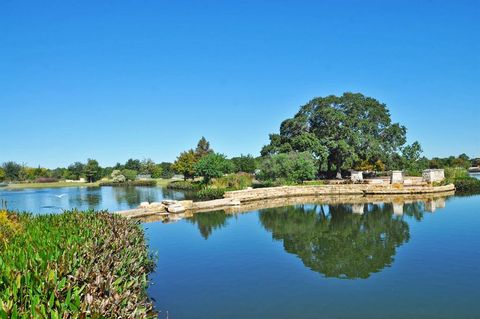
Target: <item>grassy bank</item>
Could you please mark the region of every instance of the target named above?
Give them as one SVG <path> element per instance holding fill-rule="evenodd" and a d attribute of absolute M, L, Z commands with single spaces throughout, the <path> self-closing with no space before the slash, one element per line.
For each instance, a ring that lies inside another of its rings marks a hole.
<path fill-rule="evenodd" d="M 15 214 L 2 211 L 0 215 L 0 230 L 2 234 L 0 238 L 0 318 L 157 318 L 151 303 L 146 294 L 147 275 L 153 268 L 153 262 L 149 255 L 142 228 L 134 222 L 105 212 L 86 212 L 72 211 L 57 215 L 34 216 L 27 214 Z"/>
<path fill-rule="evenodd" d="M 113 186 L 109 182 L 104 182 L 99 181 L 92 183 L 83 183 L 61 182 L 39 183 L 18 183 L 10 184 L 7 186 L 0 189 L 12 190 L 16 189 L 37 188 L 51 188 L 74 187 L 90 187 L 109 186 Z M 147 183 L 148 185 L 143 184 L 142 181 L 134 181 L 139 182 L 138 185 L 133 184 L 133 186 L 156 186 L 165 187 L 173 180 L 169 179 L 164 179 L 158 178 L 160 179 L 154 179 L 150 182 Z M 120 185 L 113 185 L 118 186 Z"/>
<path fill-rule="evenodd" d="M 63 182 L 53 182 L 49 183 L 22 183 L 10 184 L 7 186 L 0 189 L 16 189 L 37 188 L 52 188 L 73 187 L 82 187 L 80 186 L 86 187 L 84 186 L 91 187 L 97 187 L 99 186 L 99 182 L 89 183 L 83 183 Z"/>

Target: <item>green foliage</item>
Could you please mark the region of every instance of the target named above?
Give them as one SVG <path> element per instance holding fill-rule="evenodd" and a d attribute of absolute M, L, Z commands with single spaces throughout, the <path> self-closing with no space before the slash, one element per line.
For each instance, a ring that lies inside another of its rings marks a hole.
<path fill-rule="evenodd" d="M 365 160 L 373 163 L 380 158 L 384 163 L 394 154 L 398 152 L 400 146 L 406 143 L 406 128 L 396 123 L 392 123 L 387 106 L 372 98 L 363 96 L 362 94 L 344 93 L 341 97 L 331 96 L 315 98 L 305 105 L 301 107 L 299 111 L 293 118 L 283 121 L 280 127 L 280 134 L 270 134 L 270 144 L 265 146 L 261 152 L 262 156 L 299 151 L 299 152 L 308 151 L 319 161 L 319 166 L 325 166 L 330 172 L 334 167 L 339 175 L 341 168 L 351 168 L 353 164 Z"/>
<path fill-rule="evenodd" d="M 20 232 L 22 228 L 17 218 L 16 214 L 5 211 L 7 210 L 0 209 L 0 254 L 1 252 L 1 248 L 8 243 L 9 240 Z"/>
<path fill-rule="evenodd" d="M 125 169 L 121 171 L 122 175 L 124 176 L 127 181 L 132 181 L 136 180 L 136 178 L 138 174 L 138 172 L 134 170 L 129 169 Z"/>
<path fill-rule="evenodd" d="M 232 163 L 226 159 L 225 155 L 217 153 L 210 153 L 200 158 L 194 167 L 197 175 L 203 177 L 205 183 L 209 183 L 212 178 L 217 178 L 222 176 L 232 171 Z"/>
<path fill-rule="evenodd" d="M 196 174 L 195 167 L 196 162 L 197 164 L 198 158 L 193 150 L 188 150 L 190 151 L 183 152 L 178 156 L 176 160 L 173 164 L 172 166 L 173 170 L 179 174 L 181 174 L 184 176 L 185 180 L 188 178 L 194 178 Z"/>
<path fill-rule="evenodd" d="M 307 152 L 300 153 L 296 152 L 291 152 L 289 153 L 283 153 L 269 156 L 264 158 L 261 164 L 258 176 L 259 179 L 265 181 L 272 181 L 280 179 L 284 179 L 288 182 L 302 182 L 306 180 L 314 179 L 317 173 L 317 167 L 311 153 Z"/>
<path fill-rule="evenodd" d="M 255 158 L 251 155 L 242 155 L 239 157 L 233 157 L 231 160 L 233 164 L 234 170 L 234 172 L 241 172 L 254 174 L 256 167 L 256 162 Z"/>
<path fill-rule="evenodd" d="M 91 183 L 96 181 L 100 179 L 101 173 L 101 169 L 98 162 L 96 160 L 92 159 L 88 159 L 84 169 L 84 173 L 86 177 L 88 182 Z"/>
<path fill-rule="evenodd" d="M 219 199 L 223 198 L 223 196 L 226 190 L 222 188 L 205 187 L 200 190 L 196 193 L 195 197 L 203 201 L 208 200 Z"/>
<path fill-rule="evenodd" d="M 112 182 L 115 183 L 124 183 L 126 181 L 126 177 L 123 175 L 122 174 L 120 170 L 113 170 L 113 172 L 111 174 Z"/>
<path fill-rule="evenodd" d="M 132 159 L 128 159 L 124 166 L 124 169 L 133 170 L 138 172 L 141 171 L 142 167 L 142 163 L 138 159 L 134 159 L 130 158 Z"/>
<path fill-rule="evenodd" d="M 168 189 L 177 190 L 188 190 L 186 191 L 193 190 L 199 190 L 201 186 L 199 183 L 195 183 L 188 181 L 171 181 L 167 186 Z"/>
<path fill-rule="evenodd" d="M 157 181 L 152 179 L 150 180 L 137 180 L 120 182 L 106 181 L 101 182 L 100 181 L 99 186 L 142 186 L 150 187 L 157 186 Z"/>
<path fill-rule="evenodd" d="M 202 137 L 197 144 L 197 146 L 195 150 L 195 154 L 197 157 L 199 159 L 204 156 L 210 154 L 214 152 L 210 147 L 210 143 L 202 136 Z"/>
<path fill-rule="evenodd" d="M 252 175 L 244 173 L 239 173 L 235 174 L 231 174 L 227 175 L 217 178 L 212 181 L 212 187 L 225 189 L 232 190 L 237 190 L 244 189 L 248 187 L 252 186 L 252 179 L 253 181 Z"/>
<path fill-rule="evenodd" d="M 153 310 L 153 306 L 146 293 L 148 273 L 153 269 L 153 263 L 144 239 L 143 229 L 135 222 L 104 212 L 86 212 L 72 211 L 61 214 L 36 216 L 24 214 L 18 216 L 22 229 L 5 244 L 0 246 L 0 318 L 156 318 L 157 314 Z"/>
<path fill-rule="evenodd" d="M 444 169 L 445 177 L 446 180 L 450 181 L 454 181 L 457 179 L 469 178 L 470 177 L 468 172 L 467 169 L 466 169 L 462 167 L 448 167 Z"/>
<path fill-rule="evenodd" d="M 480 194 L 480 179 L 477 179 L 472 177 L 469 177 L 465 178 L 459 178 L 454 181 L 454 183 L 457 192 L 465 194 Z"/>
<path fill-rule="evenodd" d="M 22 165 L 19 164 L 12 161 L 9 161 L 2 164 L 2 169 L 4 172 L 4 180 L 11 181 L 17 181 L 21 180 L 20 176 L 21 178 Z"/>
<path fill-rule="evenodd" d="M 172 167 L 172 163 L 167 162 L 163 162 L 159 164 L 162 170 L 161 177 L 162 178 L 166 179 L 170 179 L 174 176 L 174 172 Z"/>
<path fill-rule="evenodd" d="M 67 173 L 65 177 L 68 179 L 77 180 L 81 177 L 83 176 L 84 172 L 85 165 L 80 162 L 76 162 L 68 166 L 67 171 Z"/>
<path fill-rule="evenodd" d="M 6 176 L 5 170 L 4 169 L 0 167 L 0 181 L 4 181 Z"/>

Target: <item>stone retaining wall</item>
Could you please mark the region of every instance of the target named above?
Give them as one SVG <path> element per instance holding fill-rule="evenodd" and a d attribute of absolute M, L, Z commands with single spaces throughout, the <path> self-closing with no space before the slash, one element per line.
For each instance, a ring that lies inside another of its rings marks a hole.
<path fill-rule="evenodd" d="M 256 200 L 287 197 L 308 196 L 341 195 L 372 195 L 377 194 L 381 195 L 400 194 L 422 194 L 453 191 L 455 188 L 453 184 L 435 187 L 423 186 L 416 186 L 408 187 L 401 185 L 385 185 L 383 186 L 367 184 L 352 184 L 348 185 L 329 185 L 307 186 L 294 186 L 272 187 L 226 192 L 224 198 L 237 199 L 241 202 L 256 201 Z"/>

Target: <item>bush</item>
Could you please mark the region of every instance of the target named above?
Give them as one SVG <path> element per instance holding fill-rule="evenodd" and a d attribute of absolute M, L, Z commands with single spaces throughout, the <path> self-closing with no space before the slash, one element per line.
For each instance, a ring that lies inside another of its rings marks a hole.
<path fill-rule="evenodd" d="M 196 197 L 200 200 L 208 200 L 219 199 L 223 198 L 223 196 L 226 190 L 222 188 L 218 188 L 206 187 L 197 192 Z"/>
<path fill-rule="evenodd" d="M 282 178 L 288 182 L 302 182 L 310 179 L 314 179 L 318 171 L 316 164 L 311 154 L 307 152 L 292 152 L 288 153 L 285 153 L 269 156 L 263 159 L 258 176 L 259 179 L 265 181 L 274 181 Z"/>
<path fill-rule="evenodd" d="M 126 181 L 126 177 L 123 175 L 122 175 L 120 170 L 113 170 L 111 174 L 112 181 L 115 183 L 124 183 Z"/>
<path fill-rule="evenodd" d="M 23 229 L 17 235 L 10 238 L 8 245 L 0 245 L 0 318 L 157 318 L 146 292 L 148 273 L 152 270 L 154 265 L 145 242 L 143 230 L 139 224 L 116 215 L 103 212 L 87 212 L 72 211 L 59 214 L 36 216 L 22 214 L 18 216 Z"/>
<path fill-rule="evenodd" d="M 242 173 L 235 174 L 231 174 L 212 180 L 212 186 L 218 188 L 222 188 L 230 190 L 237 190 L 244 189 L 248 187 L 252 186 L 252 182 L 253 178 L 250 174 Z"/>
<path fill-rule="evenodd" d="M 116 182 L 110 181 L 100 182 L 99 186 L 117 186 L 121 187 L 126 186 L 146 186 L 150 187 L 157 186 L 157 184 L 156 180 L 136 180 L 134 181 Z"/>
<path fill-rule="evenodd" d="M 459 178 L 454 181 L 455 186 L 457 191 L 461 193 L 476 194 L 480 193 L 480 180 L 472 177 L 468 177 L 464 178 Z"/>
<path fill-rule="evenodd" d="M 36 183 L 51 183 L 58 182 L 58 179 L 54 178 L 44 177 L 40 177 L 35 180 Z"/>
<path fill-rule="evenodd" d="M 138 174 L 137 170 L 125 169 L 121 171 L 122 175 L 126 178 L 127 181 L 134 181 L 136 178 Z"/>
<path fill-rule="evenodd" d="M 460 167 L 457 167 L 453 168 L 445 168 L 444 170 L 445 174 L 445 178 L 450 181 L 455 181 L 456 179 L 463 178 L 468 178 L 470 177 L 468 172 L 467 169 Z"/>
<path fill-rule="evenodd" d="M 168 189 L 177 190 L 188 190 L 186 191 L 194 190 L 198 190 L 200 189 L 200 185 L 197 183 L 192 182 L 188 181 L 171 181 L 167 186 Z"/>

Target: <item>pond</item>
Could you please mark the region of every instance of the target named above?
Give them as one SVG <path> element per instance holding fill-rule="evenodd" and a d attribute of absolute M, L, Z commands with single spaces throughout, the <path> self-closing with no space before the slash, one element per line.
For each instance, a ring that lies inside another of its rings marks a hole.
<path fill-rule="evenodd" d="M 480 318 L 480 304 L 477 300 L 480 282 L 480 196 L 431 198 L 419 200 L 386 200 L 349 204 L 345 202 L 294 205 L 260 209 L 232 215 L 224 212 L 201 213 L 174 223 L 151 222 L 143 224 L 151 251 L 158 254 L 156 271 L 150 275 L 151 283 L 148 290 L 162 318 L 395 318 Z M 90 208 L 115 210 L 136 206 L 140 201 L 174 197 L 182 198 L 182 193 L 170 193 L 160 188 L 108 188 L 26 190 L 12 192 L 0 191 L 0 199 L 7 197 L 11 208 L 46 211 L 45 206 Z"/>
<path fill-rule="evenodd" d="M 165 198 L 178 200 L 186 197 L 185 193 L 171 190 L 159 187 L 66 187 L 64 188 L 46 188 L 11 190 L 0 190 L 0 199 L 5 201 L 8 208 L 12 210 L 27 211 L 31 212 L 35 214 L 40 213 L 60 212 L 67 209 L 76 208 L 83 210 L 88 209 L 117 211 L 137 207 L 142 201 L 159 201 Z"/>

